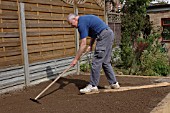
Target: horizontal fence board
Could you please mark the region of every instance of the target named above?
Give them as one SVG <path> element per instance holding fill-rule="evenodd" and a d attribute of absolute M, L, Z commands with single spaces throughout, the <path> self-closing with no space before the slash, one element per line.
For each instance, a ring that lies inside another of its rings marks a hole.
<path fill-rule="evenodd" d="M 0 28 L 17 28 L 15 29 L 19 28 L 19 27 L 18 23 L 0 23 Z"/>
<path fill-rule="evenodd" d="M 16 15 L 12 15 L 0 14 L 0 18 L 3 19 L 12 19 L 10 20 L 14 19 L 14 20 L 18 19 L 18 16 Z"/>
<path fill-rule="evenodd" d="M 11 50 L 13 51 L 8 51 L 0 52 L 0 57 L 4 57 L 11 56 L 21 55 L 21 51 L 15 50 Z"/>
<path fill-rule="evenodd" d="M 21 60 L 22 59 L 16 59 L 14 60 L 5 61 L 1 62 L 0 60 L 1 65 L 0 63 L 0 69 L 6 69 L 4 68 L 14 67 L 22 65 Z"/>
<path fill-rule="evenodd" d="M 18 29 L 11 29 L 7 28 L 9 29 L 2 29 L 2 32 L 7 33 L 5 32 L 10 33 L 12 33 L 15 32 L 13 33 L 18 32 Z M 9 38 L 10 38 L 10 37 L 9 36 Z"/>
<path fill-rule="evenodd" d="M 1 4 L 8 5 L 10 5 L 17 6 L 17 2 L 15 1 L 3 0 L 1 0 Z"/>
<path fill-rule="evenodd" d="M 44 38 L 42 36 L 40 40 L 39 37 L 28 38 L 28 45 L 39 44 L 46 44 L 50 43 L 57 44 L 64 42 L 75 42 L 74 37 L 74 36 L 66 38 L 68 37 L 64 36 L 59 37 L 61 38 L 56 37 L 52 36 L 54 37 L 50 37 Z"/>
<path fill-rule="evenodd" d="M 6 15 L 17 15 L 17 11 L 13 10 L 1 10 L 1 14 Z M 12 21 L 12 20 L 11 19 L 11 21 Z"/>
<path fill-rule="evenodd" d="M 35 32 L 39 33 L 44 32 L 42 33 L 49 32 L 65 32 L 66 34 L 67 30 L 66 32 L 65 28 L 29 28 L 28 27 L 27 32 Z M 70 32 L 74 32 L 72 31 L 70 31 Z M 69 31 L 68 31 L 68 32 L 69 32 Z"/>
<path fill-rule="evenodd" d="M 21 50 L 20 46 L 14 46 L 16 47 L 12 46 L 14 47 L 6 47 L 1 51 L 10 51 L 15 50 L 16 51 Z"/>
<path fill-rule="evenodd" d="M 0 69 L 11 67 L 19 66 L 23 63 L 22 62 L 21 58 L 22 60 L 21 55 L 16 55 L 18 56 L 11 56 L 3 58 L 4 57 L 0 58 Z"/>
<path fill-rule="evenodd" d="M 39 20 L 41 21 L 33 20 L 28 20 L 27 19 L 26 24 L 30 25 L 28 24 L 68 24 L 68 22 L 67 21 L 59 20 L 61 21 L 48 20 Z"/>
<path fill-rule="evenodd" d="M 79 13 L 82 14 L 82 13 L 85 14 L 91 14 L 99 16 L 104 16 L 104 13 L 101 13 L 97 11 L 96 12 L 94 11 L 88 11 L 84 10 L 86 11 L 82 10 L 79 10 Z"/>
<path fill-rule="evenodd" d="M 38 27 L 40 28 L 27 28 L 27 32 L 49 32 L 53 31 L 58 32 L 63 32 L 61 31 L 66 32 L 64 29 L 66 28 L 61 27 L 55 28 L 49 27 L 51 28 L 42 28 Z"/>
<path fill-rule="evenodd" d="M 16 42 L 0 42 L 0 47 L 7 47 L 20 46 L 20 42 L 18 41 L 14 41 Z"/>
<path fill-rule="evenodd" d="M 36 24 L 32 24 L 30 23 L 25 25 L 27 26 L 25 27 L 30 28 L 63 28 L 67 27 L 70 28 L 71 26 L 67 24 L 55 24 L 51 23 L 47 24 L 46 23 Z"/>
<path fill-rule="evenodd" d="M 30 63 L 34 63 L 36 60 L 36 62 L 40 61 L 44 61 L 45 58 L 47 60 L 59 58 L 63 58 L 71 56 L 73 56 L 75 52 L 73 53 L 69 53 L 65 54 L 61 52 L 59 53 L 61 54 L 55 54 L 57 53 L 50 55 L 52 54 L 48 55 L 50 54 L 45 55 L 42 57 L 41 55 L 33 56 L 29 56 L 29 59 Z"/>
<path fill-rule="evenodd" d="M 75 33 L 70 31 L 71 32 L 58 32 L 54 31 L 50 31 L 48 32 L 27 32 L 27 36 L 45 36 L 58 35 L 69 35 L 69 34 L 73 35 Z M 0 36 L 1 38 L 1 34 L 0 32 Z"/>
<path fill-rule="evenodd" d="M 74 12 L 73 8 L 72 7 L 69 9 L 66 8 L 66 9 L 61 6 L 60 7 L 52 6 L 48 5 L 50 6 L 45 5 L 43 6 L 37 5 L 39 6 L 34 6 L 31 4 L 26 4 L 25 7 L 25 11 L 29 11 L 30 13 L 30 11 L 37 12 L 38 11 L 39 12 L 54 13 L 66 14 Z"/>
<path fill-rule="evenodd" d="M 28 47 L 28 53 L 40 52 L 47 51 L 58 50 L 70 48 L 74 48 L 76 46 L 72 45 L 63 46 L 59 47 L 59 46 L 52 47 L 46 46 L 48 47 L 39 47 L 39 45 L 36 46 Z"/>
<path fill-rule="evenodd" d="M 74 7 L 70 5 L 63 2 L 64 1 L 58 0 L 19 0 L 20 2 L 27 3 L 36 3 L 34 4 L 39 3 L 37 4 L 51 5 L 61 6 L 70 7 Z"/>
<path fill-rule="evenodd" d="M 5 20 L 3 19 L 2 23 L 18 23 L 18 20 Z"/>
<path fill-rule="evenodd" d="M 0 4 L 0 9 L 5 10 L 12 10 L 17 11 L 18 9 L 17 5 L 10 5 Z"/>
<path fill-rule="evenodd" d="M 66 16 L 62 16 L 61 14 L 60 16 L 56 16 L 57 15 L 49 16 L 49 15 L 46 15 L 44 14 L 44 15 L 33 15 L 33 14 L 27 14 L 25 15 L 26 21 L 27 19 L 30 19 L 30 20 L 66 20 L 67 18 Z M 13 17 L 10 17 L 11 18 L 15 19 L 16 18 L 14 15 Z M 5 18 L 3 15 L 2 18 Z M 1 17 L 1 14 L 0 17 Z M 9 19 L 9 16 L 8 19 Z M 6 17 L 7 18 L 7 17 Z"/>
<path fill-rule="evenodd" d="M 5 57 L 6 61 L 9 61 L 10 62 L 14 60 L 14 61 L 17 60 L 21 60 L 21 55 L 16 56 L 18 55 L 14 56 Z"/>
<path fill-rule="evenodd" d="M 9 38 L 13 37 L 14 38 L 19 37 L 19 32 L 0 32 L 0 37 L 8 38 L 9 36 Z"/>

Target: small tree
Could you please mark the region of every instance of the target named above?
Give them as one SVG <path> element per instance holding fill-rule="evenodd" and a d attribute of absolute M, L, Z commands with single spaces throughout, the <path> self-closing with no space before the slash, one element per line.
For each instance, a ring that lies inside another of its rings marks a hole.
<path fill-rule="evenodd" d="M 122 11 L 123 12 L 122 21 L 122 37 L 121 44 L 122 42 L 121 48 L 122 52 L 121 54 L 124 68 L 129 69 L 129 73 L 127 74 L 133 74 L 132 72 L 132 68 L 137 66 L 139 62 L 138 61 L 141 54 L 141 51 L 139 51 L 138 44 L 139 43 L 143 40 L 139 41 L 140 34 L 145 31 L 145 29 L 150 27 L 148 23 L 148 19 L 146 19 L 147 15 L 146 14 L 146 8 L 150 2 L 152 0 L 128 0 L 125 4 Z M 150 30 L 149 28 L 148 32 Z M 145 36 L 146 38 L 148 37 L 146 36 Z"/>
<path fill-rule="evenodd" d="M 152 0 L 128 0 L 124 6 L 122 10 L 123 14 L 122 19 L 122 33 L 121 48 L 121 52 L 122 68 L 123 68 L 129 71 L 128 72 L 127 74 L 142 74 L 141 69 L 145 69 L 142 67 L 142 63 L 146 61 L 142 58 L 142 62 L 141 59 L 142 55 L 143 57 L 144 51 L 145 50 L 150 51 L 150 53 L 153 49 L 151 48 L 155 48 L 155 40 L 160 37 L 157 35 L 152 36 L 151 33 L 152 28 L 149 20 L 149 16 L 147 16 L 146 12 L 146 8 L 147 8 L 149 4 Z M 154 54 L 158 54 L 159 52 L 160 51 L 155 51 Z M 157 49 L 159 47 L 160 49 L 160 46 L 156 45 Z M 154 69 L 151 70 L 154 71 L 156 74 L 156 70 Z M 168 70 L 170 69 L 167 69 L 167 73 L 169 73 Z M 153 63 L 152 63 L 152 65 L 157 65 Z M 158 73 L 161 74 L 163 73 Z"/>

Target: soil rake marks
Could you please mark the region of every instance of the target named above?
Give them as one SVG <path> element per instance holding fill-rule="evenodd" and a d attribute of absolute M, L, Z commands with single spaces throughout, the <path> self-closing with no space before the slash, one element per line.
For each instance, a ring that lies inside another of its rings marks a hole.
<path fill-rule="evenodd" d="M 41 94 L 37 95 L 38 96 L 33 99 L 34 98 L 30 98 L 30 100 L 32 100 L 34 102 L 39 103 L 38 98 L 47 90 L 57 81 L 60 77 L 68 71 L 71 67 L 70 65 L 69 67 L 62 72 L 62 74 L 61 74 L 50 84 L 41 92 L 39 93 Z"/>
<path fill-rule="evenodd" d="M 38 100 L 39 97 L 52 86 L 55 82 L 69 70 L 72 66 L 71 65 L 66 69 L 58 76 L 57 77 L 52 83 L 51 83 L 42 91 L 34 98 L 30 98 L 31 101 L 38 103 L 40 103 Z M 84 53 L 83 53 L 81 57 L 80 58 L 80 59 L 85 55 L 89 52 L 88 51 Z"/>

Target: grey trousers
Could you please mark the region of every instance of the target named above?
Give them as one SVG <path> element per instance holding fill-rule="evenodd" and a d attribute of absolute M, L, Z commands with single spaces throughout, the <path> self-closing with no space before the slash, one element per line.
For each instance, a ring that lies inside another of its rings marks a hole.
<path fill-rule="evenodd" d="M 96 40 L 97 40 L 95 49 L 94 56 L 92 60 L 92 65 L 90 79 L 90 84 L 94 86 L 98 86 L 100 77 L 100 73 L 102 67 L 104 71 L 106 76 L 109 83 L 110 84 L 116 83 L 117 81 L 112 67 L 110 62 L 111 58 L 112 47 L 114 38 L 114 34 L 112 30 L 109 28 L 104 30 L 98 35 Z"/>

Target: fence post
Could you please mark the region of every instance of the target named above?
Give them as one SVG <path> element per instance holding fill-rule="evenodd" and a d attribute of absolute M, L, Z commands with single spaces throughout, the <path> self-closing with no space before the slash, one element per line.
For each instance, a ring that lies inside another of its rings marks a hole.
<path fill-rule="evenodd" d="M 104 7 L 104 20 L 107 25 L 108 25 L 108 19 L 107 14 L 108 16 L 107 12 L 106 7 Z M 104 6 L 107 6 L 106 5 L 106 0 L 104 0 Z"/>
<path fill-rule="evenodd" d="M 75 33 L 76 45 L 76 53 L 78 51 L 79 47 L 79 34 L 78 29 L 75 29 Z M 76 1 L 74 1 L 74 13 L 78 15 L 78 9 Z M 80 61 L 78 61 L 76 66 L 78 67 L 76 69 L 78 70 L 76 71 L 78 76 L 80 73 Z"/>
<path fill-rule="evenodd" d="M 19 22 L 20 28 L 20 35 L 22 43 L 22 47 L 21 45 L 22 49 L 22 53 L 23 51 L 22 56 L 24 60 L 24 66 L 25 80 L 25 84 L 27 87 L 30 83 L 29 72 L 29 63 L 28 56 L 27 41 L 26 27 L 25 18 L 25 10 L 24 3 L 19 3 L 19 16 L 20 22 L 19 20 L 20 24 Z"/>

